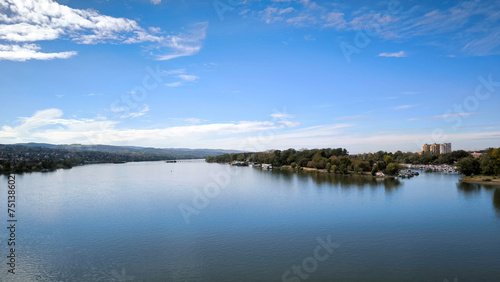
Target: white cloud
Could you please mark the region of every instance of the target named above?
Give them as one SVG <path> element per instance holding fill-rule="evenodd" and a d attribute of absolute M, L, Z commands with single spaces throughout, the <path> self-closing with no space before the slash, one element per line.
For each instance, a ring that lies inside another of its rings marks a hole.
<path fill-rule="evenodd" d="M 172 87 L 178 87 L 182 85 L 182 82 L 172 82 L 174 83 L 169 83 L 165 84 L 165 86 Z"/>
<path fill-rule="evenodd" d="M 269 116 L 273 117 L 275 119 L 279 119 L 290 118 L 290 115 L 289 115 L 285 113 L 274 113 Z"/>
<path fill-rule="evenodd" d="M 163 38 L 159 43 L 160 46 L 168 49 L 172 51 L 167 54 L 163 55 L 158 55 L 156 60 L 168 60 L 179 57 L 186 56 L 191 56 L 197 54 L 201 50 L 203 41 L 206 37 L 206 32 L 208 25 L 207 21 L 205 22 L 196 24 L 194 28 L 191 32 L 184 34 L 174 35 L 170 35 Z"/>
<path fill-rule="evenodd" d="M 187 123 L 192 125 L 194 124 L 198 124 L 209 121 L 207 120 L 196 118 L 170 118 L 170 119 L 175 121 L 179 121 L 183 123 Z"/>
<path fill-rule="evenodd" d="M 184 69 L 176 69 L 174 70 L 163 70 L 162 72 L 168 75 L 183 74 L 187 71 Z"/>
<path fill-rule="evenodd" d="M 321 18 L 325 19 L 324 27 L 333 27 L 337 29 L 342 29 L 346 28 L 347 24 L 347 23 L 344 18 L 344 13 L 336 12 L 331 12 Z"/>
<path fill-rule="evenodd" d="M 187 118 L 183 120 L 185 121 L 192 124 L 197 124 L 205 121 L 207 120 L 203 120 L 198 118 Z"/>
<path fill-rule="evenodd" d="M 161 0 L 151 0 L 151 3 L 155 5 L 157 5 L 161 4 Z"/>
<path fill-rule="evenodd" d="M 182 74 L 184 75 L 179 75 L 176 77 L 180 78 L 185 81 L 195 81 L 199 79 L 199 77 L 194 75 L 188 75 Z"/>
<path fill-rule="evenodd" d="M 429 117 L 419 118 L 413 118 L 407 120 L 409 121 L 425 120 L 440 119 L 445 119 L 454 117 L 469 116 L 471 115 L 478 114 L 477 112 L 461 112 L 463 113 L 446 114 L 433 116 Z"/>
<path fill-rule="evenodd" d="M 165 84 L 166 86 L 171 87 L 178 87 L 182 85 L 186 82 L 192 82 L 198 80 L 199 78 L 198 76 L 186 74 L 186 71 L 183 69 L 178 69 L 176 70 L 164 71 L 165 74 L 170 75 L 175 75 L 175 77 L 181 79 L 181 81 L 174 82 Z"/>
<path fill-rule="evenodd" d="M 303 16 L 299 16 L 287 19 L 286 22 L 293 25 L 300 26 L 304 26 L 310 24 L 315 24 L 317 21 L 316 17 L 304 15 Z"/>
<path fill-rule="evenodd" d="M 54 109 L 49 109 L 38 111 L 31 117 L 22 117 L 18 118 L 19 125 L 15 127 L 3 126 L 0 131 L 0 139 L 4 143 L 33 142 L 40 140 L 51 141 L 50 134 L 53 133 L 60 133 L 62 134 L 54 139 L 59 139 L 63 136 L 77 135 L 78 132 L 82 138 L 85 133 L 96 128 L 103 129 L 107 129 L 113 127 L 117 122 L 93 119 L 62 119 L 63 113 L 61 110 L 53 108 Z"/>
<path fill-rule="evenodd" d="M 43 142 L 59 144 L 69 144 L 74 143 L 95 144 L 127 145 L 161 147 L 220 148 L 228 148 L 250 150 L 301 148 L 344 147 L 352 153 L 358 153 L 382 150 L 394 151 L 399 149 L 405 151 L 411 150 L 418 151 L 422 143 L 452 141 L 454 148 L 484 148 L 497 144 L 500 139 L 500 131 L 478 131 L 476 127 L 473 132 L 445 133 L 442 140 L 434 140 L 431 133 L 427 134 L 405 134 L 400 130 L 372 132 L 359 132 L 353 133 L 351 129 L 357 125 L 352 123 L 329 124 L 302 128 L 293 128 L 275 121 L 239 121 L 204 124 L 196 124 L 205 121 L 193 118 L 183 120 L 194 124 L 182 126 L 174 126 L 149 129 L 138 129 L 117 127 L 119 122 L 108 120 L 101 115 L 91 119 L 63 118 L 63 112 L 58 109 L 47 109 L 35 113 L 30 117 L 18 117 L 17 126 L 11 126 L 5 125 L 0 128 L 0 143 Z M 283 117 L 282 113 L 277 113 L 274 117 Z"/>
<path fill-rule="evenodd" d="M 87 143 L 97 141 L 108 144 L 121 144 L 126 143 L 139 145 L 170 146 L 180 147 L 196 139 L 199 147 L 203 147 L 204 140 L 237 135 L 255 133 L 263 131 L 277 130 L 287 126 L 269 121 L 245 121 L 179 126 L 151 129 L 121 129 L 114 127 L 120 122 L 104 120 L 100 117 L 93 119 L 62 119 L 63 113 L 60 109 L 48 109 L 36 112 L 32 117 L 18 118 L 19 125 L 14 127 L 4 126 L 0 129 L 0 143 L 32 142 L 65 143 Z M 135 117 L 142 115 L 150 109 L 146 106 L 143 110 L 130 116 Z M 189 119 L 188 122 L 197 123 L 203 121 L 198 119 Z"/>
<path fill-rule="evenodd" d="M 405 57 L 408 55 L 403 51 L 399 51 L 401 52 L 389 53 L 381 53 L 377 56 L 382 57 L 395 57 L 399 58 L 401 57 Z"/>
<path fill-rule="evenodd" d="M 500 1 L 473 1 L 458 1 L 454 6 L 443 9 L 426 10 L 423 6 L 415 6 L 393 18 L 397 24 L 387 26 L 379 35 L 388 38 L 396 38 L 400 40 L 404 38 L 420 37 L 431 41 L 438 36 L 440 37 L 444 35 L 450 39 L 443 46 L 447 47 L 447 51 L 461 52 L 467 54 L 477 56 L 482 56 L 496 54 L 500 54 L 500 27 L 498 24 L 499 19 Z"/>
<path fill-rule="evenodd" d="M 350 116 L 345 116 L 334 118 L 337 120 L 356 120 L 369 118 L 367 116 L 363 115 L 352 115 Z"/>
<path fill-rule="evenodd" d="M 207 24 L 203 23 L 195 27 L 195 30 L 184 34 L 161 36 L 156 35 L 162 33 L 160 28 L 149 29 L 149 32 L 133 20 L 102 15 L 98 11 L 92 10 L 75 9 L 60 4 L 53 0 L 5 0 L 0 2 L 0 38 L 4 43 L 0 47 L 0 59 L 18 61 L 35 60 L 66 59 L 78 54 L 74 51 L 67 51 L 50 53 L 42 52 L 40 46 L 35 44 L 27 44 L 41 41 L 60 40 L 69 39 L 79 44 L 118 43 L 128 44 L 149 42 L 156 45 L 158 51 L 166 48 L 161 55 L 153 54 L 160 60 L 166 60 L 183 56 L 195 55 L 201 48 L 201 43 L 205 37 Z M 160 4 L 160 0 L 153 0 L 154 4 Z"/>
<path fill-rule="evenodd" d="M 307 1 L 277 0 L 258 13 L 259 18 L 269 24 L 277 22 L 282 22 L 297 26 L 315 25 L 325 27 L 330 27 L 340 30 L 362 31 L 369 32 L 375 36 L 391 40 L 404 41 L 410 38 L 419 38 L 419 44 L 432 44 L 436 42 L 448 52 L 477 56 L 500 54 L 500 12 L 500 1 L 484 1 L 474 0 L 458 1 L 454 4 L 436 8 L 418 4 L 391 5 L 393 9 L 388 9 L 387 5 L 380 6 L 366 5 L 354 12 L 350 12 L 348 5 L 336 3 L 325 4 L 321 1 Z M 247 9 L 249 5 L 262 1 L 245 1 Z M 443 41 L 443 35 L 448 39 Z M 301 7 L 295 3 L 302 3 Z M 287 5 L 292 7 L 282 7 Z"/>
<path fill-rule="evenodd" d="M 0 60 L 7 60 L 23 62 L 29 60 L 49 60 L 59 58 L 63 59 L 70 58 L 78 53 L 74 51 L 62 52 L 50 53 L 38 52 L 41 48 L 35 44 L 27 44 L 19 45 L 15 44 L 11 45 L 4 45 L 0 44 Z"/>
<path fill-rule="evenodd" d="M 292 117 L 292 116 L 283 112 L 278 112 L 270 115 L 273 119 L 273 121 L 277 124 L 283 125 L 287 128 L 292 128 L 297 127 L 301 124 L 300 123 L 295 121 L 291 121 Z"/>
<path fill-rule="evenodd" d="M 279 16 L 276 15 L 280 13 L 278 13 L 278 9 L 274 7 L 269 7 L 260 12 L 261 18 L 263 20 L 268 24 L 278 21 L 284 20 L 283 19 L 283 17 Z"/>
<path fill-rule="evenodd" d="M 150 110 L 148 105 L 146 105 L 143 109 L 138 112 L 130 113 L 123 115 L 120 116 L 120 118 L 134 118 L 139 117 L 144 115 Z"/>
<path fill-rule="evenodd" d="M 374 25 L 379 26 L 381 30 L 383 26 L 387 26 L 389 23 L 397 21 L 396 17 L 392 17 L 388 14 L 385 14 L 369 12 L 370 13 L 363 14 L 353 19 L 348 23 L 349 29 L 354 30 L 363 30 L 369 28 L 373 28 Z"/>
<path fill-rule="evenodd" d="M 13 42 L 31 42 L 45 40 L 53 40 L 66 36 L 77 42 L 85 44 L 93 44 L 109 40 L 122 41 L 128 38 L 122 33 L 145 32 L 135 21 L 123 18 L 118 18 L 102 15 L 94 10 L 86 10 L 74 9 L 51 0 L 29 0 L 25 1 L 17 0 L 6 0 L 0 3 L 0 8 L 5 12 L 4 16 L 0 18 L 0 39 Z"/>
<path fill-rule="evenodd" d="M 279 15 L 290 13 L 296 10 L 292 7 L 287 7 L 289 8 L 280 9 L 278 12 Z"/>
<path fill-rule="evenodd" d="M 397 110 L 401 110 L 411 108 L 417 106 L 415 105 L 399 105 L 401 106 L 396 106 L 395 109 Z"/>

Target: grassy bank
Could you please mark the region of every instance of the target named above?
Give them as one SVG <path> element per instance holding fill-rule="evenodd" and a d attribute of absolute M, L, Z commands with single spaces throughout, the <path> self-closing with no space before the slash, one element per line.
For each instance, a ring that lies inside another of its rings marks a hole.
<path fill-rule="evenodd" d="M 498 176 L 491 176 L 479 175 L 475 175 L 473 176 L 464 176 L 461 180 L 462 182 L 489 185 L 493 185 L 500 186 L 500 177 Z"/>

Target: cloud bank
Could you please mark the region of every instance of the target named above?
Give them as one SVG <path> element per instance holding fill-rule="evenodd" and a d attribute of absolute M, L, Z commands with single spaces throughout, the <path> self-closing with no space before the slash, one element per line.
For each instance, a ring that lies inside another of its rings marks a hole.
<path fill-rule="evenodd" d="M 43 52 L 41 46 L 36 42 L 59 40 L 70 40 L 78 44 L 103 44 L 107 43 L 122 44 L 151 43 L 163 53 L 153 55 L 160 60 L 166 60 L 182 56 L 188 56 L 196 54 L 201 48 L 202 42 L 205 38 L 207 23 L 198 23 L 190 32 L 174 35 L 163 36 L 160 28 L 153 27 L 148 29 L 141 27 L 136 21 L 124 18 L 120 18 L 103 15 L 93 9 L 74 9 L 51 0 L 5 0 L 0 2 L 0 60 L 24 61 L 33 60 L 65 59 L 77 55 L 77 51 L 69 50 L 57 52 Z M 154 4 L 158 4 L 162 1 L 153 1 Z"/>

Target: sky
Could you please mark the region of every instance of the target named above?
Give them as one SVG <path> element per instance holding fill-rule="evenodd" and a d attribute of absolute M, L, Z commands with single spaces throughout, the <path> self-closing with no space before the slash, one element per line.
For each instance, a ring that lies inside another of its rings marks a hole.
<path fill-rule="evenodd" d="M 344 147 L 351 153 L 386 151 L 420 151 L 423 144 L 450 142 L 453 150 L 474 150 L 500 146 L 500 1 L 413 1 L 213 0 L 59 0 L 0 0 L 0 144 L 39 142 L 58 144 L 100 144 L 165 148 L 202 148 L 259 151 L 271 149 Z"/>

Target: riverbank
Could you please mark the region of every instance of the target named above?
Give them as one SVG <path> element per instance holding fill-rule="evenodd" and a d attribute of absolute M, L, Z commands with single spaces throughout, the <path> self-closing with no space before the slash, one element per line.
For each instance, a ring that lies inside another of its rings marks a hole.
<path fill-rule="evenodd" d="M 491 185 L 500 186 L 500 177 L 498 176 L 497 176 L 496 176 L 474 175 L 476 176 L 465 176 L 460 180 L 461 182 L 486 185 Z"/>
<path fill-rule="evenodd" d="M 300 169 L 294 168 L 288 165 L 287 165 L 276 168 L 277 169 L 284 170 L 294 172 L 318 173 L 336 175 L 356 176 L 360 176 L 372 178 L 394 178 L 397 176 L 386 175 L 382 175 L 372 176 L 370 172 L 359 172 L 349 171 L 348 174 L 342 174 L 331 172 L 329 172 L 325 169 L 310 168 L 306 167 L 301 167 Z"/>

